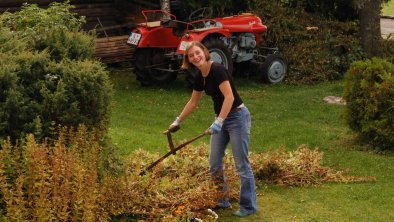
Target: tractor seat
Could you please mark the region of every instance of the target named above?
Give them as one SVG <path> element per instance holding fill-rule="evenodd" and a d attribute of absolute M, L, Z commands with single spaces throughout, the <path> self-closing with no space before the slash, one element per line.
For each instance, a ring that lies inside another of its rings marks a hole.
<path fill-rule="evenodd" d="M 163 20 L 161 21 L 161 25 L 166 28 L 171 28 L 175 36 L 179 36 L 179 37 L 183 36 L 186 30 L 189 29 L 194 29 L 193 25 L 192 24 L 177 20 L 173 20 L 169 19 L 170 20 Z"/>
<path fill-rule="evenodd" d="M 153 21 L 151 22 L 147 22 L 139 23 L 138 26 L 143 26 L 149 28 L 159 27 L 161 25 L 161 21 Z"/>
<path fill-rule="evenodd" d="M 169 19 L 167 20 L 161 20 L 161 25 L 164 27 L 168 28 L 172 28 L 180 30 L 186 30 L 188 25 L 188 23 L 182 21 Z"/>

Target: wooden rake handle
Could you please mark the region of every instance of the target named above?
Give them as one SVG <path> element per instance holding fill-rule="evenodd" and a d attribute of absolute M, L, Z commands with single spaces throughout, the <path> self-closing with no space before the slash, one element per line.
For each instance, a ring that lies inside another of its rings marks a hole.
<path fill-rule="evenodd" d="M 148 166 L 145 170 L 140 173 L 140 175 L 144 175 L 145 173 L 153 168 L 162 161 L 166 158 L 172 154 L 173 155 L 175 155 L 176 152 L 181 149 L 187 145 L 204 136 L 209 134 L 206 132 L 202 133 L 183 143 L 177 146 L 178 147 L 173 147 L 173 143 L 171 135 L 169 137 L 168 135 L 172 133 L 171 132 L 167 132 L 167 137 L 169 139 L 170 147 L 171 150 L 154 162 Z M 171 145 L 172 143 L 172 147 L 171 149 Z"/>

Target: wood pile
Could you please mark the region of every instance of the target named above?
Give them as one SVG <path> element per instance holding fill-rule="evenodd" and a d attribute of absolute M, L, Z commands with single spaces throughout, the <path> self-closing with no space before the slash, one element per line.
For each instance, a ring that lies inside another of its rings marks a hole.
<path fill-rule="evenodd" d="M 76 7 L 72 10 L 80 16 L 86 16 L 86 23 L 82 28 L 87 31 L 95 29 L 97 34 L 96 49 L 95 56 L 99 58 L 105 63 L 111 63 L 125 61 L 129 61 L 132 56 L 132 47 L 127 45 L 126 46 L 127 36 L 135 25 L 135 23 L 142 22 L 142 17 L 140 11 L 144 9 L 157 9 L 160 7 L 159 0 L 154 1 L 134 0 L 70 0 L 70 3 Z M 45 8 L 51 3 L 56 1 L 54 0 L 0 0 L 0 13 L 5 11 L 14 12 L 20 10 L 21 6 L 26 2 L 30 4 L 36 4 L 40 7 Z M 56 0 L 60 2 L 65 0 Z"/>
<path fill-rule="evenodd" d="M 134 47 L 131 46 L 126 44 L 127 39 L 129 35 L 125 35 L 121 36 L 118 36 L 99 38 L 96 41 L 96 47 L 95 56 L 99 58 L 104 63 L 114 63 L 126 61 L 131 61 L 133 56 L 134 51 Z"/>

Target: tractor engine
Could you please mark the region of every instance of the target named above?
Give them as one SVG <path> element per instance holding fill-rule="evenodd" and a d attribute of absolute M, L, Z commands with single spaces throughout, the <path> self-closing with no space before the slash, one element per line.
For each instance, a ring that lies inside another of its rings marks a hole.
<path fill-rule="evenodd" d="M 251 61 L 253 58 L 258 52 L 256 47 L 257 45 L 256 38 L 254 34 L 252 33 L 233 33 L 230 38 L 229 41 L 230 41 L 228 45 L 233 46 L 232 49 L 232 57 L 236 63 L 238 63 L 246 61 Z"/>

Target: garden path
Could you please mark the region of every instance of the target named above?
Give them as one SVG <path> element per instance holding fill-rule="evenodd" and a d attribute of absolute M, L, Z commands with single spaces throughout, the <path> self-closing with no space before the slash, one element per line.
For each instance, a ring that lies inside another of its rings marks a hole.
<path fill-rule="evenodd" d="M 383 37 L 383 38 L 387 38 L 390 33 L 392 34 L 391 37 L 394 38 L 394 17 L 392 18 L 381 18 L 381 22 L 380 20 L 381 26 L 381 33 Z"/>

